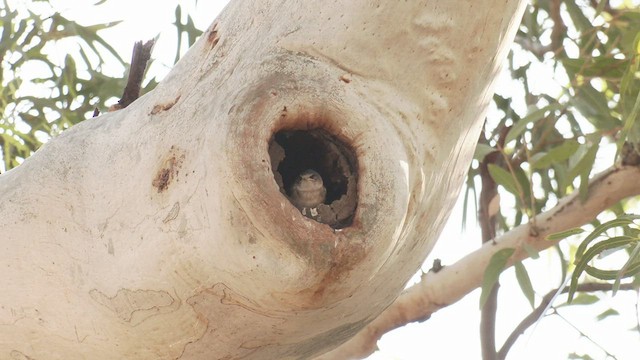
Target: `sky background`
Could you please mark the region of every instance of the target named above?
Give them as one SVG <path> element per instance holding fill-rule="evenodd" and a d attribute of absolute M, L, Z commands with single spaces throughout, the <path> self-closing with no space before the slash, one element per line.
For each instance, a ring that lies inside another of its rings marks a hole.
<path fill-rule="evenodd" d="M 511 350 L 509 359 L 565 359 L 570 352 L 587 353 L 597 359 L 605 359 L 604 352 L 574 329 L 574 326 L 586 333 L 592 340 L 620 359 L 640 359 L 640 334 L 629 330 L 636 326 L 637 310 L 636 294 L 622 291 L 614 298 L 607 294 L 596 306 L 574 306 L 561 308 L 559 312 L 567 321 L 557 316 L 549 316 L 526 332 Z M 205 29 L 228 2 L 215 0 L 185 1 L 151 0 L 107 0 L 103 5 L 95 6 L 88 0 L 51 0 L 52 7 L 66 17 L 85 25 L 122 20 L 121 24 L 100 34 L 128 61 L 134 41 L 150 39 L 160 34 L 152 56 L 157 59 L 150 71 L 151 75 L 162 77 L 171 69 L 176 47 L 175 8 L 179 2 L 183 8 L 183 17 L 189 14 L 198 28 Z M 378 344 L 380 351 L 368 358 L 373 360 L 401 359 L 406 360 L 431 359 L 480 359 L 479 318 L 478 304 L 480 291 L 476 290 L 460 301 L 437 312 L 425 323 L 413 323 L 384 336 Z M 444 265 L 451 264 L 478 247 L 481 241 L 480 232 L 475 223 L 475 209 L 470 206 L 469 223 L 466 232 L 461 230 L 462 202 L 460 198 L 438 243 L 426 261 L 423 270 L 428 271 L 434 259 L 439 257 Z M 532 309 L 518 287 L 513 270 L 508 270 L 501 277 L 497 332 L 498 347 L 511 331 Z M 538 298 L 559 285 L 560 277 L 557 257 L 553 253 L 545 252 L 538 259 L 525 261 Z M 557 87 L 563 80 L 561 74 L 553 73 L 549 68 L 534 68 L 542 86 Z M 510 94 L 519 91 L 511 82 L 507 73 L 503 72 L 495 90 L 500 94 Z M 621 314 L 598 322 L 595 317 L 611 306 Z M 51 50 L 63 58 L 68 49 L 60 48 Z M 114 74 L 122 74 L 123 69 L 117 66 L 107 70 Z M 502 208 L 513 206 L 508 197 L 503 197 Z M 29 1 L 13 1 L 16 5 L 29 3 Z M 560 297 L 555 304 L 564 302 Z"/>

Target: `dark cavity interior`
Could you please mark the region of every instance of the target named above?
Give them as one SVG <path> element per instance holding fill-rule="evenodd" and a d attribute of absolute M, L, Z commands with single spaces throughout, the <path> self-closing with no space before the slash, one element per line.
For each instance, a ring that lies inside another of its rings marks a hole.
<path fill-rule="evenodd" d="M 311 130 L 281 130 L 274 135 L 270 144 L 269 150 L 274 177 L 284 195 L 289 195 L 292 186 L 299 174 L 308 169 L 313 169 L 320 174 L 327 192 L 325 203 L 318 207 L 319 215 L 310 218 L 329 225 L 335 228 L 342 228 L 348 226 L 352 223 L 357 203 L 357 174 L 356 157 L 351 148 L 338 139 L 322 129 L 313 129 Z"/>

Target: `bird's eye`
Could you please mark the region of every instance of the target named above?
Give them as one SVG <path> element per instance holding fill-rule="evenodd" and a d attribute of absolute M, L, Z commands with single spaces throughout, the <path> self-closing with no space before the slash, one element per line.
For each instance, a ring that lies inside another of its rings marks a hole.
<path fill-rule="evenodd" d="M 311 174 L 310 177 L 312 180 L 317 180 L 317 176 L 315 174 Z"/>

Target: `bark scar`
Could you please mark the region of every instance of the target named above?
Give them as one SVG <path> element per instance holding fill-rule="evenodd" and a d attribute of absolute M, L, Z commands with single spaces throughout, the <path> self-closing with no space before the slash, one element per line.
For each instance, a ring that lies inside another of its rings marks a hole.
<path fill-rule="evenodd" d="M 149 114 L 151 115 L 155 115 L 161 112 L 166 111 L 170 109 L 178 102 L 182 95 L 178 95 L 175 99 L 166 103 L 155 104 Z"/>
<path fill-rule="evenodd" d="M 186 156 L 184 151 L 173 146 L 172 146 L 161 167 L 157 172 L 152 184 L 157 189 L 158 193 L 165 192 L 173 180 L 177 179 L 178 175 Z"/>

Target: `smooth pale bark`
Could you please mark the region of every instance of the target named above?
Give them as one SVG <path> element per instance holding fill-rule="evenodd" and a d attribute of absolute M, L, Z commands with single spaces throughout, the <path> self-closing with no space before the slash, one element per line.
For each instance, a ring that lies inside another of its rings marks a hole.
<path fill-rule="evenodd" d="M 48 143 L 24 164 L 0 177 L 1 277 L 4 290 L 0 293 L 0 358 L 170 359 L 229 358 L 266 359 L 306 358 L 323 353 L 354 335 L 394 300 L 431 250 L 462 184 L 491 94 L 491 84 L 516 30 L 523 7 L 521 0 L 376 2 L 346 0 L 333 2 L 271 1 L 233 1 L 156 90 L 124 109 L 84 122 Z M 303 130 L 321 127 L 354 149 L 358 164 L 358 205 L 353 224 L 339 231 L 305 217 L 283 196 L 272 174 L 268 147 L 274 133 L 282 128 Z"/>

